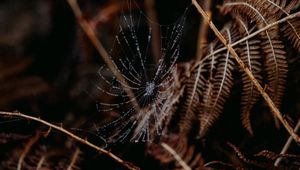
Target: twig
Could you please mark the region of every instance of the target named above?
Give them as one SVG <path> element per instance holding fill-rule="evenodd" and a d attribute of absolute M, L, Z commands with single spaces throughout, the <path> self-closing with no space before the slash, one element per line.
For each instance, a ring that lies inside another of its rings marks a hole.
<path fill-rule="evenodd" d="M 207 44 L 207 34 L 209 26 L 206 22 L 202 20 L 199 27 L 198 37 L 197 48 L 196 54 L 196 58 L 200 60 L 202 57 L 203 59 L 203 53 L 204 45 Z M 211 4 L 211 0 L 206 0 L 204 1 L 203 2 L 203 7 L 205 11 L 208 15 L 210 18 L 211 16 L 211 10 L 210 12 Z"/>
<path fill-rule="evenodd" d="M 135 107 L 136 111 L 140 110 L 138 102 L 137 102 L 134 94 L 131 90 L 131 89 L 125 87 L 129 87 L 128 83 L 118 70 L 115 65 L 111 60 L 110 56 L 109 55 L 97 37 L 94 31 L 87 21 L 84 18 L 81 10 L 76 0 L 67 0 L 74 14 L 77 19 L 79 24 L 98 52 L 108 67 L 125 88 L 124 89 L 128 96 L 131 100 L 130 100 Z"/>
<path fill-rule="evenodd" d="M 220 161 L 212 161 L 207 163 L 203 166 L 206 167 L 210 167 L 214 165 L 220 165 L 233 169 L 237 169 L 237 170 L 242 168 L 240 167 L 234 166 L 233 164 L 227 163 Z"/>
<path fill-rule="evenodd" d="M 40 137 L 40 133 L 37 133 L 33 138 L 29 138 L 31 139 L 27 142 L 29 143 L 26 143 L 24 150 L 20 156 L 18 161 L 17 170 L 21 170 L 22 169 L 22 165 L 25 158 L 27 154 L 30 150 L 32 146 L 33 145 L 37 142 Z"/>
<path fill-rule="evenodd" d="M 291 136 L 290 136 L 287 141 L 280 153 L 281 154 L 286 154 L 287 151 L 290 146 L 293 139 Z M 280 163 L 283 157 L 278 157 L 280 158 L 277 158 L 274 164 L 275 167 L 277 167 Z M 295 133 L 296 132 L 299 130 L 300 126 L 300 119 L 299 119 L 297 124 L 294 129 Z"/>
<path fill-rule="evenodd" d="M 72 170 L 74 166 L 75 165 L 78 158 L 80 154 L 80 150 L 81 149 L 77 148 L 76 149 L 72 156 L 71 161 L 67 169 L 68 170 Z"/>
<path fill-rule="evenodd" d="M 192 0 L 193 5 L 197 8 L 198 11 L 208 23 L 210 27 L 214 32 L 215 34 L 219 39 L 225 46 L 234 58 L 241 68 L 247 75 L 252 82 L 256 87 L 263 97 L 273 113 L 280 121 L 284 126 L 289 133 L 297 143 L 300 143 L 300 139 L 298 135 L 295 133 L 293 129 L 286 120 L 285 120 L 280 112 L 272 100 L 269 96 L 264 90 L 252 73 L 249 69 L 240 58 L 230 43 L 228 43 L 224 37 L 216 27 L 213 23 L 209 17 L 197 2 L 196 0 Z"/>
<path fill-rule="evenodd" d="M 145 0 L 146 12 L 149 17 L 152 19 L 148 21 L 148 23 L 151 29 L 151 43 L 154 59 L 156 64 L 157 64 L 159 60 L 161 55 L 161 50 L 160 50 L 162 43 L 161 45 L 160 34 L 161 34 L 157 18 L 157 14 L 155 10 L 154 9 L 155 4 L 155 0 Z"/>
<path fill-rule="evenodd" d="M 176 160 L 181 165 L 184 170 L 191 170 L 191 169 L 182 159 L 176 152 L 176 151 L 173 150 L 168 144 L 164 143 L 160 144 L 162 145 L 164 149 L 166 149 L 169 153 L 173 155 L 173 156 Z"/>
<path fill-rule="evenodd" d="M 42 169 L 43 164 L 46 158 L 45 156 L 42 156 L 39 161 L 37 165 L 36 170 L 38 170 Z"/>
<path fill-rule="evenodd" d="M 117 162 L 121 164 L 125 167 L 131 170 L 137 170 L 141 169 L 137 167 L 131 163 L 123 160 L 112 153 L 95 145 L 91 143 L 85 139 L 81 138 L 65 129 L 63 127 L 55 125 L 39 118 L 27 115 L 17 112 L 0 112 L 0 115 L 2 115 L 14 117 L 19 117 L 34 121 L 38 122 L 58 131 L 63 133 L 71 138 L 96 150 L 106 155 L 111 158 Z"/>

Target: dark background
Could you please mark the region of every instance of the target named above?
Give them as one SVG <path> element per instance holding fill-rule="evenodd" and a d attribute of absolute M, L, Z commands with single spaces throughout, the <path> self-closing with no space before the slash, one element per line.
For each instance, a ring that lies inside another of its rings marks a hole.
<path fill-rule="evenodd" d="M 96 127 L 108 120 L 114 119 L 117 115 L 108 115 L 97 112 L 96 102 L 103 97 L 97 89 L 97 72 L 103 62 L 78 25 L 71 10 L 66 1 L 60 0 L 1 0 L 0 5 L 0 111 L 19 111 L 26 114 L 37 116 L 54 123 L 63 123 L 64 127 L 81 136 L 101 145 L 103 141 L 95 134 Z M 198 149 L 205 161 L 220 160 L 225 161 L 234 160 L 234 153 L 226 143 L 230 142 L 241 148 L 245 153 L 251 155 L 265 149 L 279 153 L 289 135 L 282 127 L 278 131 L 274 126 L 271 114 L 262 99 L 253 117 L 254 137 L 251 137 L 241 125 L 239 107 L 241 88 L 241 82 L 237 81 L 231 96 L 225 106 L 224 112 L 209 134 L 205 142 L 205 148 L 198 140 L 193 143 L 199 145 Z M 7 134 L 20 134 L 20 138 L 16 136 L 7 142 L 1 142 L 0 151 L 1 166 L 6 170 L 7 162 L 13 162 L 18 160 L 14 153 L 19 153 L 29 137 L 33 136 L 38 131 L 47 131 L 47 127 L 30 121 L 12 118 L 0 118 L 0 132 L 4 141 Z M 78 145 L 82 152 L 80 166 L 84 169 L 121 169 L 123 168 L 104 155 L 99 155 L 91 149 L 69 140 L 60 133 L 52 131 L 47 138 L 42 138 L 34 146 L 34 150 L 40 150 L 40 146 L 45 146 L 49 150 L 60 150 L 63 154 L 56 157 L 68 157 Z M 296 120 L 300 109 L 299 88 L 300 79 L 299 54 L 291 52 L 295 57 L 290 60 L 289 74 L 286 94 L 283 101 L 282 110 L 290 120 Z M 145 144 L 132 144 L 126 143 L 110 146 L 114 153 L 127 160 L 134 163 L 144 169 L 155 169 L 159 168 L 159 163 L 145 153 Z M 186 22 L 179 62 L 185 62 L 194 58 L 197 44 L 198 25 L 201 20 L 195 9 L 190 7 Z M 160 24 L 170 24 L 183 14 L 186 7 L 190 6 L 190 1 L 172 0 L 157 1 L 155 8 Z M 109 51 L 118 24 L 120 11 L 116 11 L 106 22 L 94 23 L 101 36 L 101 40 Z M 100 12 L 109 5 L 118 5 L 119 1 L 107 0 L 93 0 L 85 1 L 81 0 L 79 3 L 87 19 L 91 20 L 97 15 L 106 15 Z M 229 19 L 220 16 L 216 7 L 219 2 L 214 2 L 213 7 L 213 15 L 216 25 L 221 26 Z M 289 153 L 299 153 L 299 149 L 292 143 Z M 143 4 L 145 2 L 141 1 L 137 3 Z M 209 35 L 209 40 L 214 36 Z M 297 122 L 291 121 L 295 125 Z"/>

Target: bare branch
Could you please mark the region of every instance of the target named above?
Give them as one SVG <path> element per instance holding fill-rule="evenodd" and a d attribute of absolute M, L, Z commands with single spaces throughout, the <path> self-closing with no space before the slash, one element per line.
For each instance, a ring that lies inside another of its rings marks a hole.
<path fill-rule="evenodd" d="M 67 169 L 68 170 L 72 170 L 75 165 L 77 160 L 79 157 L 80 153 L 80 149 L 78 148 L 76 148 L 76 149 L 72 156 L 71 161 Z"/>
<path fill-rule="evenodd" d="M 42 169 L 42 166 L 46 158 L 45 156 L 42 156 L 39 161 L 37 165 L 36 170 L 38 170 Z"/>
<path fill-rule="evenodd" d="M 291 136 L 290 136 L 287 141 L 282 150 L 280 153 L 281 154 L 286 154 L 287 151 L 290 146 L 293 139 Z M 274 166 L 277 167 L 279 165 L 282 159 L 282 157 L 280 157 L 275 161 Z M 295 133 L 296 132 L 299 130 L 300 126 L 300 119 L 299 119 L 297 124 L 294 129 Z"/>
<path fill-rule="evenodd" d="M 207 35 L 209 26 L 208 26 L 207 22 L 206 22 L 202 20 L 199 27 L 198 37 L 197 48 L 196 54 L 196 58 L 199 59 L 203 58 L 203 53 L 204 45 L 208 44 L 207 43 Z M 212 14 L 210 10 L 211 6 L 211 0 L 207 0 L 203 1 L 204 5 L 203 6 L 205 11 L 208 15 L 210 18 Z"/>
<path fill-rule="evenodd" d="M 154 8 L 155 8 L 155 0 L 147 0 L 143 3 L 145 3 L 145 6 L 147 14 L 151 20 L 148 21 L 149 26 L 152 28 L 151 35 L 152 35 L 151 42 L 152 49 L 155 62 L 157 64 L 159 60 L 161 55 L 161 51 L 160 49 L 162 45 L 161 42 L 160 37 L 161 31 L 160 33 L 160 28 L 158 23 L 157 14 Z"/>
<path fill-rule="evenodd" d="M 32 146 L 33 145 L 37 142 L 40 137 L 40 133 L 37 133 L 33 138 L 29 138 L 31 139 L 27 142 L 29 143 L 26 143 L 24 150 L 20 156 L 18 161 L 17 170 L 21 170 L 22 169 L 22 165 L 25 158 L 27 154 L 30 150 Z"/>
<path fill-rule="evenodd" d="M 104 61 L 107 65 L 108 67 L 116 77 L 125 87 L 129 87 L 128 83 L 127 82 L 118 70 L 111 60 L 110 56 L 109 55 L 105 49 L 102 44 L 97 37 L 94 30 L 92 28 L 89 24 L 84 18 L 81 10 L 76 0 L 67 0 L 67 1 L 72 9 L 76 18 L 77 18 L 78 22 L 83 30 L 86 34 Z M 125 91 L 130 99 L 131 99 L 133 106 L 135 106 L 136 111 L 138 111 L 140 110 L 138 102 L 137 102 L 134 94 L 131 89 L 127 88 L 124 88 Z"/>
<path fill-rule="evenodd" d="M 73 139 L 94 149 L 106 155 L 122 165 L 127 168 L 131 170 L 137 170 L 141 169 L 137 167 L 131 163 L 123 160 L 112 153 L 95 145 L 91 143 L 85 139 L 81 138 L 60 126 L 55 125 L 39 118 L 27 115 L 17 112 L 0 112 L 0 115 L 8 116 L 13 117 L 19 117 L 34 121 L 38 122 L 58 131 L 61 132 L 66 135 Z"/>

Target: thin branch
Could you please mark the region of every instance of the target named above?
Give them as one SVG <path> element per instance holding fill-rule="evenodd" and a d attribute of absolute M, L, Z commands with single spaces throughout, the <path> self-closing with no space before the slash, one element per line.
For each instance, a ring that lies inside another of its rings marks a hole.
<path fill-rule="evenodd" d="M 29 138 L 31 139 L 27 142 L 29 143 L 26 143 L 24 150 L 20 156 L 18 161 L 17 170 L 21 170 L 22 169 L 22 165 L 25 158 L 27 154 L 30 150 L 32 146 L 33 145 L 37 142 L 40 137 L 40 133 L 37 133 L 33 138 Z"/>
<path fill-rule="evenodd" d="M 242 70 L 246 73 L 249 78 L 253 83 L 261 94 L 270 108 L 271 110 L 284 126 L 289 133 L 297 143 L 300 143 L 300 139 L 299 136 L 295 133 L 293 129 L 286 120 L 285 120 L 280 112 L 272 100 L 269 96 L 264 90 L 252 73 L 249 69 L 240 58 L 236 52 L 231 44 L 227 42 L 223 35 L 220 32 L 213 23 L 209 17 L 197 2 L 196 0 L 192 0 L 193 5 L 196 7 L 198 11 L 208 23 L 210 27 L 214 32 L 215 34 L 219 39 L 225 46 L 229 51 L 236 61 L 240 66 Z"/>
<path fill-rule="evenodd" d="M 42 156 L 39 161 L 37 165 L 36 170 L 38 170 L 42 169 L 42 166 L 46 158 L 45 156 Z"/>
<path fill-rule="evenodd" d="M 67 169 L 68 170 L 72 170 L 74 166 L 75 165 L 78 158 L 79 158 L 80 152 L 81 152 L 79 148 L 76 148 L 76 149 L 72 156 L 71 161 Z"/>
<path fill-rule="evenodd" d="M 286 153 L 292 142 L 293 138 L 290 136 L 287 141 L 282 150 L 280 153 L 281 155 L 286 154 Z M 275 167 L 277 167 L 280 163 L 282 159 L 282 157 L 280 157 L 277 159 L 276 160 L 274 164 Z M 300 126 L 300 119 L 299 119 L 297 124 L 294 129 L 295 133 L 296 132 L 299 130 Z"/>
<path fill-rule="evenodd" d="M 95 32 L 83 16 L 82 12 L 76 0 L 67 0 L 74 14 L 77 19 L 79 24 L 98 52 L 108 67 L 125 88 L 124 89 L 128 96 L 131 100 L 133 105 L 138 113 L 139 109 L 140 110 L 138 102 L 137 102 L 134 94 L 131 90 L 131 89 L 125 87 L 129 87 L 128 83 L 127 82 L 118 70 L 111 60 L 112 60 L 100 41 L 97 37 Z"/>
<path fill-rule="evenodd" d="M 131 163 L 123 160 L 112 153 L 95 145 L 91 143 L 85 139 L 81 138 L 65 129 L 63 127 L 55 125 L 39 118 L 23 114 L 19 112 L 0 112 L 0 115 L 8 116 L 13 117 L 19 117 L 34 121 L 38 122 L 58 131 L 81 143 L 86 145 L 106 155 L 111 158 L 117 162 L 121 164 L 125 167 L 131 170 L 138 170 L 141 169 L 137 167 Z"/>
<path fill-rule="evenodd" d="M 173 156 L 176 160 L 181 165 L 184 170 L 192 170 L 182 159 L 176 152 L 177 151 L 173 151 L 175 150 L 171 148 L 168 144 L 164 143 L 160 144 L 162 145 L 164 149 L 168 151 L 169 153 L 173 155 Z"/>
<path fill-rule="evenodd" d="M 152 19 L 147 22 L 152 30 L 151 31 L 151 43 L 154 59 L 156 64 L 157 64 L 161 56 L 161 50 L 160 50 L 162 45 L 161 42 L 160 37 L 161 31 L 160 33 L 160 28 L 158 23 L 157 14 L 154 8 L 155 8 L 155 0 L 145 0 L 146 14 L 147 12 L 148 17 Z"/>
<path fill-rule="evenodd" d="M 205 45 L 207 44 L 207 40 L 208 36 L 207 35 L 209 26 L 206 22 L 202 20 L 199 27 L 198 37 L 197 48 L 196 54 L 196 58 L 200 60 L 203 56 L 203 52 L 204 46 Z M 208 15 L 210 18 L 212 14 L 210 10 L 211 6 L 211 0 L 207 0 L 203 1 L 203 7 L 205 11 Z"/>
<path fill-rule="evenodd" d="M 206 167 L 212 167 L 214 165 L 221 165 L 225 167 L 227 167 L 233 169 L 243 169 L 240 167 L 234 166 L 233 164 L 227 163 L 220 161 L 212 161 L 207 163 L 203 166 Z"/>

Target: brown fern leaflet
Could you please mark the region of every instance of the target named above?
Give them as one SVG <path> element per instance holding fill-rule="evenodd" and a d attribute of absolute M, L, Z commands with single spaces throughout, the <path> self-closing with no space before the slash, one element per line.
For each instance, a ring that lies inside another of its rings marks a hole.
<path fill-rule="evenodd" d="M 201 155 L 197 150 L 194 145 L 190 145 L 188 142 L 187 138 L 183 136 L 179 136 L 175 134 L 172 134 L 167 137 L 163 138 L 160 143 L 156 144 L 149 144 L 148 147 L 147 151 L 149 155 L 153 157 L 161 163 L 162 167 L 165 167 L 165 169 L 179 170 L 183 168 L 181 166 L 168 151 L 163 148 L 162 143 L 165 143 L 174 149 L 174 150 L 190 168 L 197 170 L 201 170 L 204 169 L 204 160 L 203 160 Z"/>
<path fill-rule="evenodd" d="M 253 37 L 237 43 L 241 38 L 248 36 L 252 33 L 261 29 L 269 24 L 277 21 L 283 17 L 288 16 L 290 12 L 298 8 L 299 4 L 296 0 L 288 2 L 284 0 L 279 1 L 263 0 L 265 1 L 251 0 L 226 0 L 220 9 L 221 13 L 232 17 L 232 21 L 226 24 L 221 31 L 228 43 L 234 44 L 234 48 L 255 77 L 259 82 L 265 84 L 268 92 L 277 107 L 280 107 L 282 98 L 284 94 L 286 83 L 288 68 L 287 55 L 285 46 L 282 39 L 283 37 L 289 39 L 295 49 L 299 49 L 299 19 L 297 18 L 286 22 L 283 27 L 274 26 L 264 31 Z M 180 112 L 182 115 L 179 124 L 180 133 L 188 133 L 191 131 L 193 122 L 198 119 L 199 128 L 198 132 L 200 137 L 203 137 L 217 119 L 222 111 L 225 103 L 229 96 L 234 82 L 237 77 L 233 75 L 237 67 L 229 53 L 217 39 L 211 43 L 207 45 L 206 52 L 204 52 L 203 60 L 194 62 L 197 64 L 192 67 L 190 77 L 184 82 L 186 95 L 182 97 L 183 104 Z M 241 118 L 243 126 L 248 130 L 250 134 L 253 134 L 250 118 L 253 106 L 261 96 L 245 73 L 242 73 L 242 81 L 243 85 L 241 99 Z"/>

